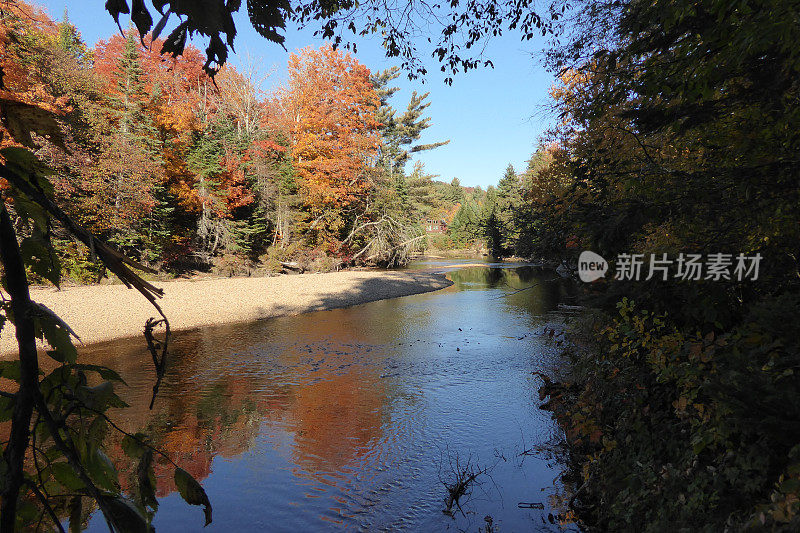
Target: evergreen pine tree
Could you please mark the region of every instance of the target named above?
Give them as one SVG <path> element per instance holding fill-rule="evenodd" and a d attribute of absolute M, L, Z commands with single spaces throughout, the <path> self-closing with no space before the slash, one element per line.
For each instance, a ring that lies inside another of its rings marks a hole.
<path fill-rule="evenodd" d="M 484 225 L 484 230 L 487 243 L 491 255 L 496 258 L 503 257 L 504 254 L 503 237 L 501 230 L 501 223 L 497 215 L 496 208 L 493 207 Z"/>
<path fill-rule="evenodd" d="M 397 66 L 374 75 L 372 80 L 380 99 L 380 105 L 377 112 L 377 117 L 382 125 L 380 129 L 384 144 L 379 159 L 379 164 L 392 176 L 403 171 L 412 153 L 430 150 L 448 144 L 450 140 L 426 144 L 415 144 L 419 139 L 423 131 L 430 126 L 430 117 L 423 118 L 423 113 L 431 103 L 427 101 L 429 93 L 420 95 L 414 91 L 404 113 L 398 117 L 394 108 L 389 104 L 389 100 L 400 88 L 388 85 L 399 76 L 400 72 Z"/>
<path fill-rule="evenodd" d="M 78 59 L 79 65 L 84 66 L 88 64 L 89 57 L 88 50 L 83 42 L 77 29 L 69 20 L 68 11 L 65 6 L 62 20 L 58 25 L 57 38 L 56 42 L 59 48 L 69 55 Z"/>
<path fill-rule="evenodd" d="M 483 237 L 483 233 L 479 214 L 478 207 L 470 198 L 465 198 L 455 215 L 448 231 L 455 244 L 461 247 L 466 246 Z"/>
<path fill-rule="evenodd" d="M 414 166 L 412 173 L 407 177 L 406 182 L 408 188 L 410 208 L 412 218 L 416 220 L 420 220 L 426 217 L 432 209 L 435 204 L 435 188 L 432 180 L 433 176 L 424 172 L 424 166 L 421 162 L 417 162 Z"/>
<path fill-rule="evenodd" d="M 519 229 L 515 222 L 515 215 L 522 203 L 522 194 L 520 181 L 513 166 L 509 164 L 498 184 L 497 193 L 497 217 L 501 239 L 501 244 L 498 249 L 498 256 L 504 256 L 513 253 L 516 248 L 519 235 Z"/>
<path fill-rule="evenodd" d="M 394 177 L 393 187 L 398 199 L 401 213 L 408 216 L 410 212 L 411 205 L 409 188 L 406 177 L 404 173 L 397 173 Z"/>
<path fill-rule="evenodd" d="M 148 99 L 145 89 L 144 73 L 140 61 L 138 43 L 133 30 L 126 32 L 126 39 L 122 55 L 119 61 L 117 76 L 117 87 L 119 95 L 116 100 L 120 132 L 128 140 L 141 142 L 150 148 L 156 136 L 156 131 L 151 119 L 146 111 L 146 106 Z"/>
<path fill-rule="evenodd" d="M 485 226 L 492 213 L 496 210 L 497 198 L 497 193 L 496 188 L 492 185 L 488 186 L 481 205 L 481 210 L 480 217 L 483 225 Z"/>
<path fill-rule="evenodd" d="M 172 220 L 175 210 L 176 199 L 163 184 L 156 184 L 153 188 L 154 204 L 151 211 L 140 221 L 145 234 L 144 250 L 142 259 L 148 263 L 154 262 L 160 257 L 174 230 Z"/>
<path fill-rule="evenodd" d="M 111 99 L 117 120 L 117 131 L 110 136 L 109 152 L 105 156 L 115 170 L 111 176 L 110 188 L 113 196 L 113 207 L 109 241 L 131 252 L 136 251 L 145 260 L 154 256 L 155 252 L 147 247 L 154 242 L 148 238 L 149 228 L 166 225 L 166 220 L 155 222 L 153 218 L 158 212 L 147 213 L 133 224 L 124 214 L 130 205 L 142 205 L 142 197 L 147 195 L 156 209 L 160 201 L 156 197 L 156 187 L 162 183 L 154 174 L 144 175 L 142 171 L 143 161 L 152 166 L 152 172 L 157 172 L 162 163 L 159 137 L 151 114 L 147 112 L 147 105 L 150 99 L 145 86 L 145 75 L 141 65 L 135 30 L 126 32 L 126 41 L 118 63 L 117 80 L 117 95 Z M 147 183 L 153 184 L 148 189 Z"/>
<path fill-rule="evenodd" d="M 456 177 L 454 177 L 449 184 L 446 192 L 447 200 L 451 203 L 455 203 L 464 202 L 464 191 L 460 184 L 460 180 Z"/>
<path fill-rule="evenodd" d="M 223 145 L 222 141 L 212 125 L 208 125 L 205 129 L 197 134 L 187 156 L 187 163 L 190 170 L 196 177 L 197 181 L 194 185 L 194 191 L 200 203 L 200 215 L 197 225 L 197 238 L 199 242 L 199 248 L 207 260 L 215 252 L 219 242 L 220 229 L 214 215 L 219 199 L 219 178 L 223 171 L 221 163 L 223 154 Z"/>

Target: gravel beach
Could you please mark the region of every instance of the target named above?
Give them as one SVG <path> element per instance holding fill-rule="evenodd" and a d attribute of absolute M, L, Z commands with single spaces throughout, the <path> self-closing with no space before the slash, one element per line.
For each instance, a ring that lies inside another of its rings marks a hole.
<path fill-rule="evenodd" d="M 338 308 L 379 300 L 438 290 L 453 284 L 444 275 L 426 272 L 368 271 L 345 271 L 336 273 L 290 275 L 274 277 L 205 279 L 195 281 L 187 280 L 153 283 L 165 291 L 165 295 L 159 302 L 169 320 L 173 331 L 226 323 L 242 322 L 319 310 Z M 156 310 L 136 291 L 120 285 L 68 287 L 60 291 L 53 289 L 35 289 L 31 291 L 31 299 L 51 309 L 73 328 L 84 345 L 140 335 L 147 318 L 158 316 Z M 0 336 L 0 353 L 7 358 L 18 351 L 13 326 L 7 325 Z"/>

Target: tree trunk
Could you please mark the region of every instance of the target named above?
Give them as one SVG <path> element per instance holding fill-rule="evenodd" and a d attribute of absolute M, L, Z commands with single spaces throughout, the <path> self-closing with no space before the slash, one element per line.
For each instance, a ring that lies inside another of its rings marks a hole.
<path fill-rule="evenodd" d="M 19 349 L 20 371 L 20 385 L 16 397 L 12 419 L 11 433 L 3 457 L 7 465 L 6 486 L 2 493 L 2 506 L 0 506 L 0 532 L 14 532 L 17 505 L 20 489 L 24 481 L 24 460 L 29 441 L 31 418 L 38 388 L 38 359 L 33 322 L 29 314 L 30 298 L 28 283 L 15 232 L 9 215 L 4 204 L 0 204 L 0 258 L 4 267 L 8 291 L 11 297 L 11 309 L 15 318 L 16 334 Z"/>

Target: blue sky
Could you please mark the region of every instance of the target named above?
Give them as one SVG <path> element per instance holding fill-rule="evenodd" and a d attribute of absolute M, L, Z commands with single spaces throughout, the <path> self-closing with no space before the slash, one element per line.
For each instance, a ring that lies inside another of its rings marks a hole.
<path fill-rule="evenodd" d="M 484 68 L 457 75 L 451 87 L 445 84 L 437 62 L 430 58 L 424 61 L 428 71 L 425 83 L 420 80 L 409 81 L 403 74 L 396 81 L 401 90 L 394 97 L 393 106 L 402 112 L 412 91 L 430 92 L 428 113 L 432 124 L 425 132 L 422 143 L 450 139 L 449 145 L 418 155 L 428 171 L 446 182 L 457 176 L 463 185 L 485 187 L 496 183 L 510 162 L 520 171 L 536 146 L 538 137 L 548 126 L 549 120 L 541 110 L 547 99 L 548 89 L 555 78 L 543 68 L 540 52 L 546 43 L 543 38 L 522 43 L 517 34 L 511 33 L 490 41 L 485 55 L 493 61 L 494 69 Z M 311 30 L 287 30 L 286 51 L 260 37 L 250 25 L 243 7 L 236 19 L 238 34 L 235 41 L 236 53 L 228 60 L 234 65 L 242 65 L 247 54 L 260 65 L 260 71 L 272 73 L 264 88 L 268 90 L 286 80 L 286 68 L 289 52 L 308 46 L 320 46 L 324 41 L 314 38 Z M 104 0 L 31 0 L 46 9 L 53 18 L 60 20 L 66 5 L 71 20 L 81 32 L 84 39 L 91 45 L 118 30 L 110 15 L 104 11 Z M 400 62 L 385 57 L 378 39 L 358 38 L 356 57 L 373 71 L 386 69 Z"/>

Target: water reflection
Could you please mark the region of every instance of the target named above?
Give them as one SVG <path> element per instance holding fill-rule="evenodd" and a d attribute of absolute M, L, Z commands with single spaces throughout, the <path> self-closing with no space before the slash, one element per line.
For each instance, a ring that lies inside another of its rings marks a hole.
<path fill-rule="evenodd" d="M 265 423 L 277 429 L 290 427 L 293 434 L 292 463 L 304 471 L 315 474 L 337 472 L 355 462 L 360 464 L 370 442 L 380 440 L 387 392 L 376 366 L 353 364 L 372 350 L 367 346 L 328 341 L 315 344 L 296 344 L 282 346 L 280 361 L 254 353 L 215 349 L 253 329 L 251 325 L 214 332 L 204 332 L 182 338 L 175 346 L 170 367 L 153 411 L 148 410 L 150 395 L 148 375 L 139 370 L 148 366 L 148 355 L 134 342 L 111 358 L 97 353 L 95 357 L 112 366 L 126 360 L 128 364 L 121 374 L 131 386 L 121 394 L 132 407 L 114 414 L 116 418 L 123 417 L 120 425 L 128 432 L 144 431 L 152 436 L 156 444 L 199 480 L 210 475 L 214 457 L 237 457 L 251 448 Z M 167 475 L 159 477 L 158 493 L 165 496 L 175 490 Z M 125 461 L 121 448 L 116 448 L 115 458 Z"/>
<path fill-rule="evenodd" d="M 153 411 L 148 410 L 152 383 L 149 357 L 139 340 L 111 343 L 84 350 L 82 357 L 119 369 L 129 386 L 122 394 L 131 407 L 115 415 L 129 432 L 144 431 L 181 466 L 203 482 L 214 506 L 214 523 L 208 528 L 222 531 L 273 529 L 319 530 L 345 527 L 394 530 L 476 530 L 490 514 L 496 526 L 513 531 L 555 527 L 542 521 L 558 491 L 552 482 L 560 470 L 550 457 L 517 457 L 522 448 L 548 441 L 555 429 L 548 416 L 535 407 L 537 381 L 530 372 L 556 364 L 555 349 L 535 332 L 562 318 L 555 310 L 570 290 L 551 274 L 532 268 L 464 268 L 449 273 L 455 284 L 442 291 L 342 309 L 177 334 L 168 369 Z M 473 456 L 485 464 L 494 463 L 493 484 L 483 486 L 455 520 L 443 515 L 443 459 L 454 453 Z M 200 509 L 187 507 L 177 498 L 168 466 L 157 465 L 158 495 L 163 497 L 155 525 L 163 531 L 201 529 Z M 517 509 L 517 501 L 544 501 L 546 511 Z M 125 461 L 119 442 L 109 444 L 116 461 Z M 90 530 L 104 530 L 97 516 L 90 522 Z"/>

